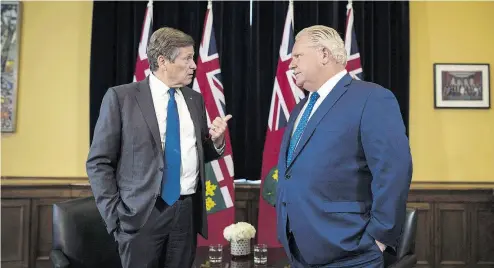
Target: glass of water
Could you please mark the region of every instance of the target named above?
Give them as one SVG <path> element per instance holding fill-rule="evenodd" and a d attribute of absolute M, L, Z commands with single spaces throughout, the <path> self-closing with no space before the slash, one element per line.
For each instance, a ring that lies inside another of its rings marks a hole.
<path fill-rule="evenodd" d="M 209 245 L 209 261 L 212 263 L 221 263 L 222 261 L 222 254 L 223 246 L 220 244 Z"/>
<path fill-rule="evenodd" d="M 266 244 L 256 244 L 254 247 L 254 264 L 266 264 L 267 262 L 268 249 Z"/>

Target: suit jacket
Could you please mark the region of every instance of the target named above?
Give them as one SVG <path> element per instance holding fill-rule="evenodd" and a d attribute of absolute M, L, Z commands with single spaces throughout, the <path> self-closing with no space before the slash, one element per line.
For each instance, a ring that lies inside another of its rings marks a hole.
<path fill-rule="evenodd" d="M 290 228 L 303 258 L 310 264 L 333 264 L 358 255 L 368 260 L 382 254 L 374 240 L 380 241 L 393 249 L 398 245 L 405 217 L 407 197 L 412 174 L 412 163 L 409 144 L 398 104 L 392 92 L 376 84 L 354 80 L 347 74 L 337 84 L 314 113 L 310 119 L 295 151 L 291 165 L 286 166 L 287 152 L 295 121 L 307 99 L 302 100 L 293 110 L 283 137 L 278 163 L 279 175 L 276 206 L 278 238 L 289 254 L 286 230 L 287 216 Z"/>
<path fill-rule="evenodd" d="M 149 85 L 149 77 L 141 81 L 110 88 L 106 93 L 102 102 L 99 117 L 97 121 L 86 165 L 87 172 L 97 206 L 109 233 L 115 230 L 118 226 L 123 230 L 129 232 L 138 231 L 146 222 L 161 191 L 162 176 L 167 167 L 161 143 L 158 124 Z M 202 95 L 187 87 L 182 87 L 182 91 L 192 118 L 196 135 L 199 166 L 199 180 L 197 190 L 201 198 L 195 198 L 196 206 L 201 210 L 195 222 L 198 232 L 207 239 L 207 215 L 204 201 L 205 193 L 204 181 L 205 173 L 204 167 L 205 163 L 220 157 L 209 137 L 204 101 Z"/>

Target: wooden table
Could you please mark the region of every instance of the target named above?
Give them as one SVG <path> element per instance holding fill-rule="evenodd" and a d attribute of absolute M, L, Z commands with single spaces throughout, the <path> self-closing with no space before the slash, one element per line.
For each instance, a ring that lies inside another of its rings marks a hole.
<path fill-rule="evenodd" d="M 261 268 L 290 268 L 289 263 L 283 248 L 269 248 L 268 253 L 267 264 L 263 265 L 255 265 L 253 258 L 253 252 L 249 255 L 245 257 L 235 257 L 230 254 L 230 249 L 228 245 L 223 248 L 223 258 L 222 263 L 218 264 L 213 264 L 209 262 L 208 255 L 208 247 L 198 247 L 194 264 L 192 268 L 236 268 L 254 268 L 252 267 Z"/>

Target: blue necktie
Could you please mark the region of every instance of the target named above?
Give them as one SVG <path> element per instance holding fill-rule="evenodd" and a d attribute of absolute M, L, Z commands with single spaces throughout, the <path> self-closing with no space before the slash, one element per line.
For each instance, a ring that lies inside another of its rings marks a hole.
<path fill-rule="evenodd" d="M 168 102 L 165 141 L 165 148 L 164 152 L 167 166 L 163 175 L 161 196 L 166 203 L 171 206 L 180 198 L 180 182 L 181 160 L 180 137 L 180 124 L 177 106 L 175 99 L 175 89 L 170 87 L 169 91 L 170 97 Z"/>
<path fill-rule="evenodd" d="M 301 136 L 308 122 L 309 118 L 310 115 L 316 102 L 319 97 L 319 93 L 315 92 L 310 96 L 309 102 L 302 116 L 292 137 L 290 141 L 290 142 L 287 159 L 287 167 L 292 162 L 293 158 L 293 154 Z"/>

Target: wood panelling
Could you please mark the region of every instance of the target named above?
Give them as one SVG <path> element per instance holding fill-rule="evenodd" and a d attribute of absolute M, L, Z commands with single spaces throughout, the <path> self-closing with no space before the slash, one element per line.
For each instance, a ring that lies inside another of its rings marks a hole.
<path fill-rule="evenodd" d="M 471 222 L 472 228 L 469 228 L 470 234 L 472 238 L 471 263 L 478 267 L 494 267 L 494 208 L 488 204 L 472 205 Z"/>
<path fill-rule="evenodd" d="M 481 184 L 413 183 L 408 199 L 408 206 L 418 209 L 418 222 L 416 250 L 418 262 L 416 267 L 494 267 L 494 184 L 485 183 Z M 49 254 L 51 248 L 52 226 L 52 204 L 64 200 L 92 195 L 87 179 L 12 179 L 2 178 L 2 199 L 1 267 L 50 267 Z M 235 189 L 236 221 L 248 221 L 257 228 L 257 216 L 259 196 L 259 185 L 243 184 L 236 184 Z"/>
<path fill-rule="evenodd" d="M 434 233 L 433 216 L 432 205 L 428 203 L 417 203 L 411 202 L 407 204 L 409 207 L 417 209 L 418 215 L 417 225 L 418 227 L 416 234 L 416 245 L 422 245 L 416 247 L 417 263 L 416 267 L 433 267 L 434 259 L 433 249 L 434 241 L 432 234 Z"/>
<path fill-rule="evenodd" d="M 463 267 L 468 263 L 470 239 L 467 235 L 467 228 L 468 224 L 467 219 L 467 208 L 466 204 L 446 203 L 441 203 L 436 205 L 435 210 L 435 233 L 435 245 L 449 245 L 446 247 L 438 247 L 436 253 L 436 263 L 439 263 L 443 267 Z"/>
<path fill-rule="evenodd" d="M 445 184 L 445 189 L 436 188 L 427 190 L 423 188 L 410 190 L 408 207 L 418 208 L 418 222 L 416 252 L 418 261 L 416 267 L 494 267 L 494 193 L 493 189 L 476 188 L 472 185 L 466 184 L 455 189 L 446 188 L 449 184 Z"/>
<path fill-rule="evenodd" d="M 235 193 L 235 200 L 236 198 L 235 207 L 235 216 L 236 222 L 244 221 L 251 223 L 257 230 L 258 213 L 259 191 L 259 187 L 252 185 L 243 185 L 241 186 L 236 186 Z"/>
<path fill-rule="evenodd" d="M 2 196 L 1 205 L 1 257 L 1 267 L 28 267 L 29 262 L 29 258 L 28 254 L 29 250 L 29 238 L 30 200 L 26 199 L 3 199 Z"/>
<path fill-rule="evenodd" d="M 74 198 L 83 197 L 92 195 L 91 190 L 86 180 L 76 179 L 69 180 L 63 179 L 37 179 L 33 180 L 25 179 L 6 179 L 2 178 L 1 200 L 2 212 L 2 229 L 1 240 L 2 246 L 1 257 L 1 267 L 20 267 L 25 268 L 38 267 L 53 267 L 48 257 L 51 249 L 52 233 L 52 204 L 58 202 Z"/>
<path fill-rule="evenodd" d="M 48 198 L 46 199 L 36 199 L 32 200 L 32 213 L 31 218 L 32 222 L 31 229 L 31 241 L 33 250 L 29 253 L 31 254 L 30 258 L 34 264 L 32 262 L 30 267 L 44 267 L 48 268 L 52 267 L 49 257 L 52 246 L 52 205 L 55 203 L 60 202 L 67 199 L 59 198 Z"/>

